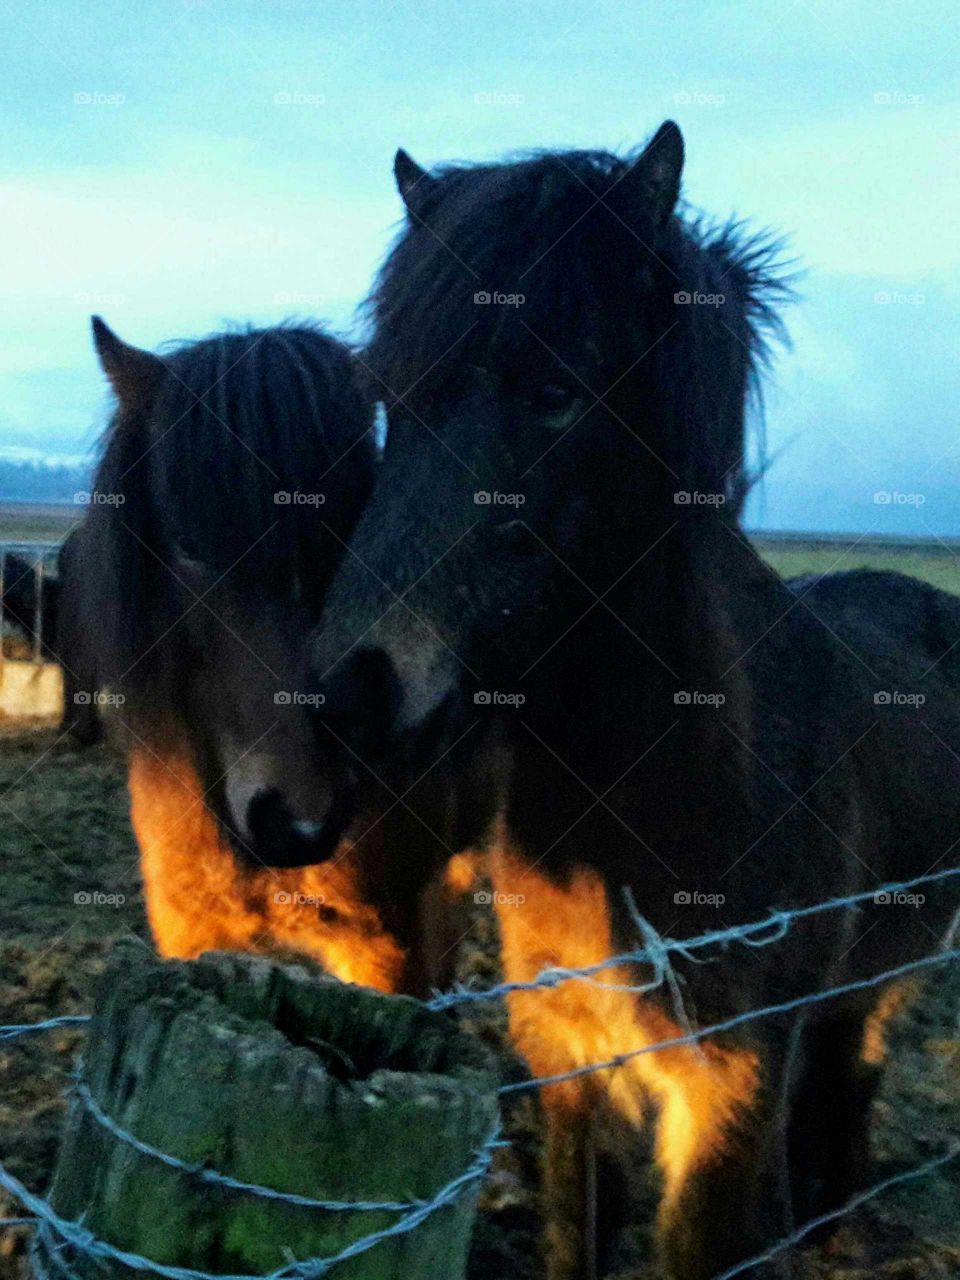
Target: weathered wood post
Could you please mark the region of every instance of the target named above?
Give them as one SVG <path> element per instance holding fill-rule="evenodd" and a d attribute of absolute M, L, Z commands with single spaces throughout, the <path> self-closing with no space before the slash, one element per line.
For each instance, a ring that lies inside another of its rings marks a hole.
<path fill-rule="evenodd" d="M 379 1204 L 429 1200 L 472 1164 L 497 1123 L 496 1070 L 485 1049 L 416 1001 L 344 985 L 304 968 L 236 954 L 214 953 L 193 962 L 160 962 L 140 947 L 117 952 L 100 984 L 79 1090 L 71 1109 L 49 1198 L 54 1211 L 114 1246 L 160 1263 L 217 1274 L 268 1274 L 294 1261 L 336 1255 L 349 1245 L 398 1222 L 403 1209 L 323 1210 L 220 1184 L 204 1168 L 259 1187 L 325 1201 Z M 333 1280 L 462 1280 L 480 1181 L 478 1177 L 448 1205 L 428 1215 L 408 1233 L 385 1240 L 332 1268 Z M 46 1226 L 36 1236 L 37 1272 L 105 1280 L 135 1274 L 119 1260 L 93 1260 Z M 111 1130 L 110 1121 L 140 1142 L 194 1168 L 187 1173 L 138 1148 Z"/>

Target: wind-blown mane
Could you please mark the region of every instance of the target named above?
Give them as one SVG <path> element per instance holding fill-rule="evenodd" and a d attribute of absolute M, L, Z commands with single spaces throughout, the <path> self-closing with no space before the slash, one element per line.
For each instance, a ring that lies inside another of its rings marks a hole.
<path fill-rule="evenodd" d="M 410 218 L 385 262 L 367 305 L 375 329 L 368 356 L 389 397 L 404 397 L 408 386 L 437 393 L 464 363 L 484 367 L 492 352 L 509 345 L 512 364 L 541 363 L 546 353 L 538 335 L 549 334 L 551 353 L 577 370 L 592 391 L 603 393 L 590 374 L 599 372 L 611 346 L 603 331 L 616 332 L 620 349 L 646 352 L 643 382 L 672 395 L 671 412 L 647 442 L 680 479 L 672 488 L 724 493 L 728 518 L 738 518 L 750 481 L 745 460 L 747 409 L 773 340 L 784 336 L 776 308 L 791 292 L 778 240 L 733 221 L 718 225 L 691 216 L 672 218 L 654 245 L 643 220 L 643 195 L 628 180 L 635 159 L 596 150 L 536 154 L 505 164 L 448 166 L 433 171 L 417 185 Z M 517 305 L 474 304 L 474 295 L 522 295 Z M 689 378 L 691 362 L 714 371 L 708 383 Z M 596 218 L 608 223 L 598 236 Z"/>
<path fill-rule="evenodd" d="M 653 213 L 646 165 L 599 150 L 537 154 L 504 164 L 446 167 L 424 174 L 404 192 L 410 218 L 385 262 L 367 304 L 374 330 L 365 358 L 400 411 L 429 421 L 447 399 L 455 400 L 467 370 L 496 370 L 504 395 L 516 397 L 549 372 L 571 373 L 578 394 L 599 399 L 610 412 L 608 444 L 579 422 L 555 447 L 579 452 L 579 469 L 595 475 L 591 531 L 553 549 L 582 577 L 600 587 L 621 579 L 620 598 L 652 598 L 659 604 L 634 626 L 650 653 L 667 655 L 674 677 L 658 666 L 648 684 L 652 706 L 671 706 L 674 688 L 724 690 L 729 721 L 747 741 L 752 702 L 735 661 L 739 650 L 725 589 L 731 577 L 717 560 L 734 554 L 744 501 L 764 455 L 759 379 L 774 342 L 784 336 L 777 307 L 792 293 L 776 238 L 750 232 L 741 222 L 711 223 L 686 209 L 658 218 Z M 710 760 L 717 750 L 718 716 L 692 711 L 676 751 Z M 736 786 L 747 786 L 753 765 L 726 749 L 722 756 Z M 570 622 L 590 603 L 571 605 Z"/>
<path fill-rule="evenodd" d="M 316 327 L 292 326 L 221 333 L 148 358 L 156 364 L 155 384 L 121 401 L 104 437 L 85 536 L 87 626 L 104 684 L 119 688 L 146 714 L 163 716 L 177 672 L 191 657 L 180 620 L 202 590 L 188 583 L 187 565 L 201 565 L 206 584 L 223 579 L 235 591 L 275 605 L 292 599 L 314 615 L 342 547 L 368 495 L 372 479 L 372 405 L 361 391 L 349 349 Z"/>

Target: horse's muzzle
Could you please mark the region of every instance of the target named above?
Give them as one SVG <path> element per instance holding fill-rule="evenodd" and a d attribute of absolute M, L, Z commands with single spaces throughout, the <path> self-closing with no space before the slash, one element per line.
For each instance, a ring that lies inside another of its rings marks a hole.
<path fill-rule="evenodd" d="M 248 838 L 239 844 L 238 853 L 248 865 L 281 868 L 291 868 L 322 863 L 334 855 L 355 815 L 355 795 L 352 789 L 345 789 L 337 793 L 326 818 L 321 822 L 298 819 L 290 809 L 282 793 L 275 787 L 258 792 L 250 801 L 246 823 Z"/>

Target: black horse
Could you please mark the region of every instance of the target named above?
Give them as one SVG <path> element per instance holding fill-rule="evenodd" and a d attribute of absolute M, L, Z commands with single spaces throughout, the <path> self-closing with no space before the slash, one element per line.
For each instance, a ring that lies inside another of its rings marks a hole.
<path fill-rule="evenodd" d="M 119 403 L 105 440 L 83 531 L 80 628 L 129 749 L 132 812 L 153 935 L 162 954 L 189 957 L 215 947 L 305 951 L 339 976 L 385 988 L 422 989 L 429 962 L 417 940 L 418 898 L 435 890 L 417 875 L 421 864 L 432 873 L 444 851 L 442 833 L 428 831 L 398 803 L 383 821 L 356 819 L 333 864 L 294 870 L 313 857 L 315 805 L 324 805 L 330 790 L 310 724 L 311 702 L 299 664 L 342 549 L 370 492 L 374 463 L 373 400 L 361 384 L 358 364 L 345 345 L 316 328 L 291 326 L 220 334 L 155 355 L 129 346 L 95 318 L 95 345 Z M 284 805 L 295 806 L 301 820 L 291 826 Z M 404 861 L 386 854 L 400 843 Z M 388 796 L 378 804 L 378 815 L 391 808 Z M 275 767 L 283 742 L 283 774 Z"/>
<path fill-rule="evenodd" d="M 512 764 L 493 867 L 507 978 L 526 980 L 548 965 L 584 965 L 637 945 L 638 923 L 622 888 L 661 935 L 684 936 L 928 872 L 948 858 L 960 834 L 960 600 L 904 576 L 859 572 L 833 574 L 791 587 L 763 564 L 741 531 L 748 408 L 786 290 L 769 244 L 732 225 L 713 230 L 678 208 L 684 145 L 669 122 L 634 159 L 579 151 L 426 173 L 400 152 L 395 173 L 410 216 L 373 293 L 374 336 L 365 357 L 389 406 L 389 433 L 375 488 L 328 594 L 324 622 L 313 643 L 314 688 L 325 695 L 321 731 L 383 777 L 478 722 L 497 721 Z M 617 1244 L 635 1212 L 628 1158 L 649 1097 L 656 1105 L 656 1155 L 665 1182 L 657 1232 L 664 1269 L 678 1280 L 711 1277 L 845 1199 L 860 1178 L 881 1045 L 875 988 L 682 1047 L 637 1058 L 631 1065 L 546 1088 L 550 1278 L 591 1276 L 617 1264 Z M 510 999 L 513 1035 L 536 1075 L 558 1074 L 746 1011 L 873 975 L 938 948 L 957 904 L 953 893 L 929 888 L 924 905 L 880 903 L 817 915 L 763 950 L 734 946 L 708 963 L 677 962 L 677 984 L 638 999 L 621 989 L 650 975 L 630 968 Z M 327 819 L 326 844 L 335 840 L 341 798 Z"/>

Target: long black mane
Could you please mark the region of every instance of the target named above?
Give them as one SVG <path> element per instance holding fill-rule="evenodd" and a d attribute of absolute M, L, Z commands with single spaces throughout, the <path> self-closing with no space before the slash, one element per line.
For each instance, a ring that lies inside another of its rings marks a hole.
<path fill-rule="evenodd" d="M 639 354 L 652 347 L 643 362 L 645 384 L 667 392 L 674 400 L 671 418 L 647 442 L 673 471 L 672 488 L 724 493 L 727 517 L 737 519 L 750 484 L 746 431 L 750 402 L 759 409 L 758 371 L 766 364 L 772 341 L 785 337 L 778 310 L 792 291 L 779 240 L 732 220 L 718 225 L 688 213 L 656 232 L 646 225 L 642 192 L 634 191 L 627 177 L 636 158 L 602 151 L 573 151 L 534 154 L 505 164 L 444 166 L 423 179 L 411 217 L 386 260 L 367 305 L 375 330 L 368 354 L 388 401 L 438 392 L 464 363 L 484 368 L 495 351 L 518 369 L 542 364 L 547 353 L 539 335 L 549 335 L 551 355 L 574 368 L 596 394 L 614 333 L 619 350 Z M 525 296 L 518 306 L 474 303 L 480 293 Z M 677 303 L 678 293 L 697 299 L 722 296 L 721 304 Z M 690 367 L 712 370 L 709 382 L 690 379 Z M 756 455 L 762 454 L 762 414 L 750 419 L 758 428 Z"/>
<path fill-rule="evenodd" d="M 341 548 L 337 538 L 347 538 L 370 490 L 373 463 L 372 404 L 360 389 L 352 354 L 344 345 L 314 326 L 286 326 L 221 333 L 162 352 L 162 374 L 150 394 L 120 404 L 104 436 L 85 533 L 84 608 L 103 683 L 121 689 L 148 714 L 164 715 L 163 702 L 191 656 L 180 620 L 199 591 L 185 589 L 189 565 L 201 565 L 206 583 L 222 579 L 235 591 L 270 605 L 293 600 L 314 615 Z M 297 492 L 323 495 L 323 502 L 297 502 Z"/>

